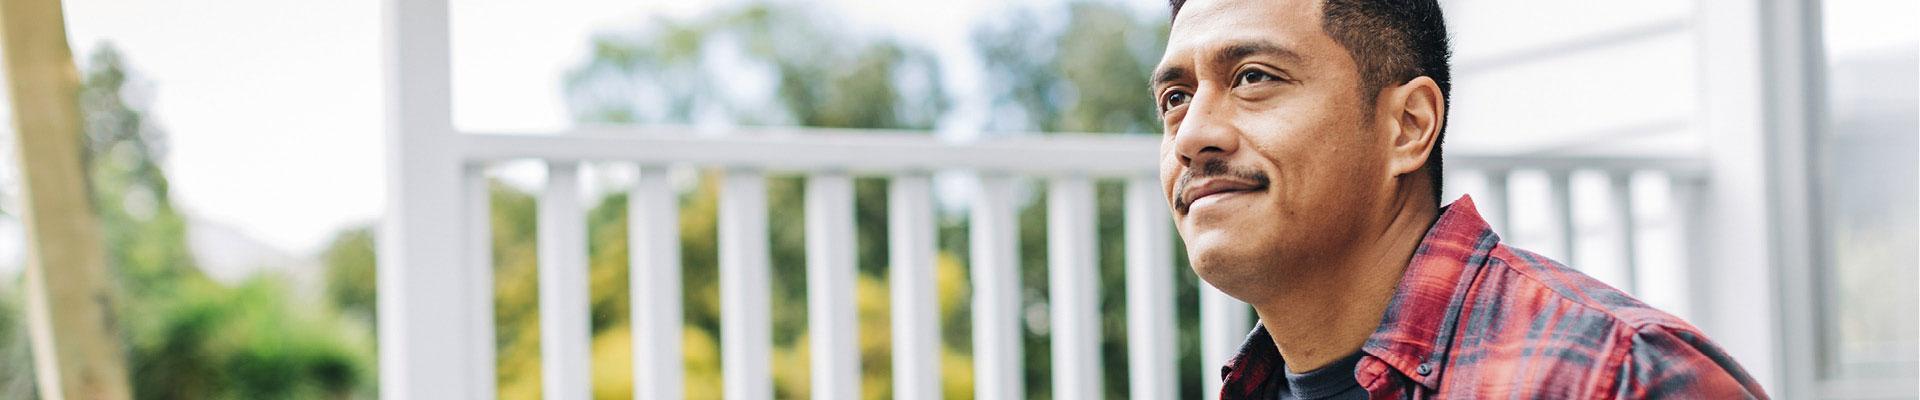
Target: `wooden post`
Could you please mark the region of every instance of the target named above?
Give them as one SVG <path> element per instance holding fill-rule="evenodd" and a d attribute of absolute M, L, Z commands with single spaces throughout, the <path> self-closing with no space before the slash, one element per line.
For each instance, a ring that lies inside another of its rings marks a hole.
<path fill-rule="evenodd" d="M 98 221 L 91 208 L 81 158 L 81 119 L 77 98 L 80 85 L 64 29 L 61 3 L 57 0 L 7 0 L 0 3 L 0 26 L 5 60 L 24 188 L 24 220 L 27 231 L 27 301 L 32 350 L 40 396 L 49 399 L 128 399 L 130 395 L 122 347 L 114 323 L 113 300 Z"/>

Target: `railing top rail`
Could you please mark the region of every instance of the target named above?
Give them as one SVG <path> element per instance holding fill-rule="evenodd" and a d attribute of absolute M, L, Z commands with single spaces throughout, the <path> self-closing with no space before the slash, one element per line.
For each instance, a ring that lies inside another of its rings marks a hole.
<path fill-rule="evenodd" d="M 1706 176 L 1709 165 L 1704 156 L 1684 153 L 1622 154 L 1568 154 L 1560 155 L 1538 154 L 1496 154 L 1465 152 L 1458 152 L 1448 149 L 1444 155 L 1444 167 L 1451 168 L 1490 171 L 1536 170 L 1552 172 L 1564 172 L 1578 170 L 1596 170 L 1612 172 L 1657 171 L 1665 173 L 1677 179 L 1698 179 Z"/>
<path fill-rule="evenodd" d="M 882 174 L 959 169 L 1025 174 L 1054 175 L 1129 176 L 1152 175 L 1158 170 L 1160 134 L 1014 133 L 967 141 L 939 138 L 928 131 L 791 127 L 728 127 L 720 130 L 685 126 L 595 126 L 570 129 L 557 133 L 474 133 L 455 136 L 469 162 L 493 162 L 520 159 L 575 161 L 626 161 L 653 164 L 689 164 L 777 171 L 835 171 Z M 1703 155 L 1673 151 L 1625 154 L 1498 154 L 1449 149 L 1444 155 L 1447 167 L 1477 170 L 1543 170 L 1548 171 L 1597 170 L 1623 172 L 1653 170 L 1684 178 L 1704 176 L 1708 165 Z"/>
<path fill-rule="evenodd" d="M 780 127 L 746 127 L 726 129 L 726 135 L 703 135 L 695 128 L 643 127 L 596 127 L 570 130 L 558 134 L 492 133 L 457 135 L 468 161 L 486 162 L 519 159 L 628 161 L 661 164 L 692 164 L 780 171 L 842 171 L 856 173 L 892 173 L 957 169 L 1033 174 L 1080 174 L 1098 176 L 1126 176 L 1149 175 L 1157 172 L 1159 135 L 1035 134 L 967 141 L 955 141 L 934 136 L 928 131 L 832 129 Z"/>

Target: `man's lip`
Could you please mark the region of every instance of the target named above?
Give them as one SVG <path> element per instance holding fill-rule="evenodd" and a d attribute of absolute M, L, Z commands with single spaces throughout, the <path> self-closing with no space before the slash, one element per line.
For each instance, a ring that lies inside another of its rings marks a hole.
<path fill-rule="evenodd" d="M 1207 179 L 1195 184 L 1187 189 L 1185 204 L 1189 206 L 1206 197 L 1217 194 L 1254 191 L 1260 189 L 1259 185 L 1247 182 L 1216 178 L 1214 179 Z"/>

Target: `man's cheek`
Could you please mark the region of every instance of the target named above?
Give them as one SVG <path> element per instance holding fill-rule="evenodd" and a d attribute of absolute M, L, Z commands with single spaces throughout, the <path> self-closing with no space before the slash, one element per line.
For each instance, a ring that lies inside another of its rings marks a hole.
<path fill-rule="evenodd" d="M 1158 177 L 1160 181 L 1163 197 L 1169 207 L 1172 207 L 1176 198 L 1175 193 L 1177 189 L 1177 178 L 1181 172 L 1176 161 L 1169 159 L 1164 159 Z M 1179 213 L 1176 209 L 1175 214 Z"/>

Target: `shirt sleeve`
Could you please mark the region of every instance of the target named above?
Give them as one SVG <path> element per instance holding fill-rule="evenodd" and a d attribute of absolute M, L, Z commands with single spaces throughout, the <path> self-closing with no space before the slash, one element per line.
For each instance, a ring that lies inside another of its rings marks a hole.
<path fill-rule="evenodd" d="M 1627 347 L 1627 354 L 1618 370 L 1616 398 L 1627 399 L 1697 398 L 1704 399 L 1764 399 L 1768 398 L 1757 382 L 1725 352 L 1696 331 L 1657 325 L 1650 325 L 1634 330 Z"/>

